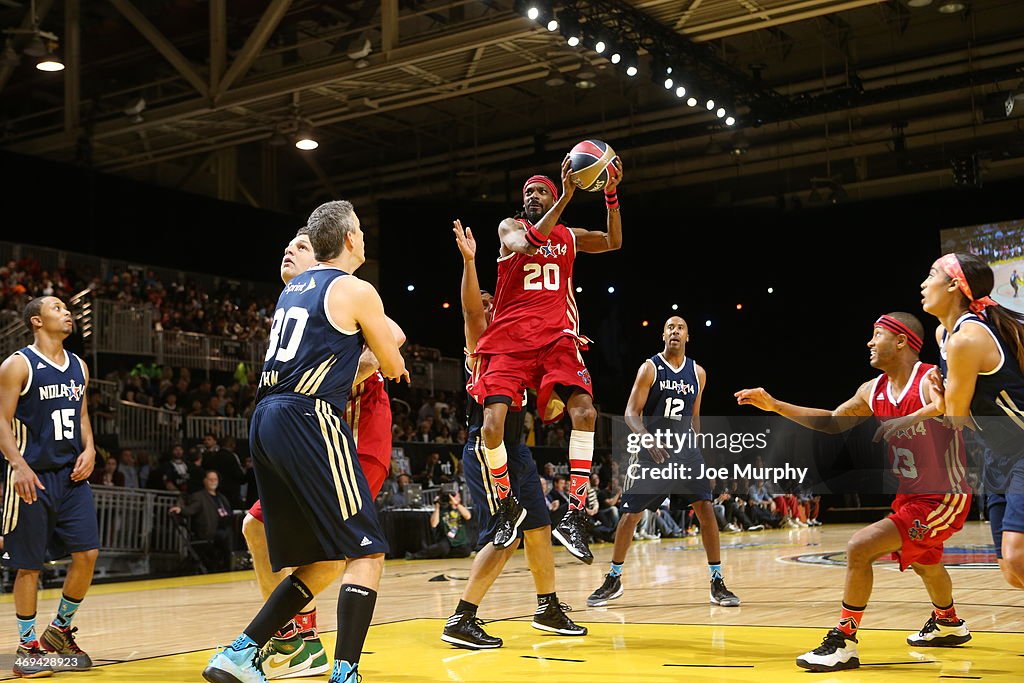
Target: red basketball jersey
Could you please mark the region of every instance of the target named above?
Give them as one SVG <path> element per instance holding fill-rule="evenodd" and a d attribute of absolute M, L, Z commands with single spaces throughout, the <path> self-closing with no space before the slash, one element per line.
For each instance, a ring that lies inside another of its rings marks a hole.
<path fill-rule="evenodd" d="M 896 434 L 886 446 L 892 472 L 899 478 L 899 494 L 969 493 L 971 489 L 966 480 L 966 455 L 963 437 L 959 432 L 945 427 L 939 419 L 928 419 Z M 929 370 L 936 366 L 919 362 L 915 366 L 910 380 L 899 396 L 895 396 L 888 376 L 884 374 L 877 378 L 872 386 L 871 405 L 874 414 L 880 421 L 909 415 L 925 406 L 921 384 Z"/>
<path fill-rule="evenodd" d="M 478 343 L 476 352 L 482 354 L 521 352 L 545 347 L 563 336 L 572 336 L 585 345 L 589 340 L 579 334 L 579 318 L 572 281 L 573 267 L 576 254 L 575 236 L 569 228 L 559 223 L 552 229 L 547 242 L 532 256 L 514 253 L 498 258 L 498 274 L 491 321 Z M 517 219 L 525 226 L 531 225 L 523 219 Z"/>
<path fill-rule="evenodd" d="M 385 381 L 383 375 L 377 371 L 353 389 L 350 399 L 346 404 L 345 419 L 351 429 L 356 446 L 357 453 L 361 456 L 370 456 L 389 469 L 391 461 L 392 439 L 391 427 L 392 417 L 389 398 L 385 388 Z"/>

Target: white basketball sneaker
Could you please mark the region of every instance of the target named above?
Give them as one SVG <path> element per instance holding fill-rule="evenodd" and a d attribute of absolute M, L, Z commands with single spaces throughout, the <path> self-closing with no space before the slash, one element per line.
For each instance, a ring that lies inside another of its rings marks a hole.
<path fill-rule="evenodd" d="M 971 635 L 964 620 L 953 621 L 937 620 L 933 613 L 921 630 L 917 633 L 907 637 L 908 644 L 920 647 L 951 647 L 961 645 L 971 640 Z"/>
<path fill-rule="evenodd" d="M 848 636 L 837 628 L 832 628 L 825 637 L 819 647 L 797 658 L 796 662 L 799 667 L 818 672 L 828 672 L 859 668 L 860 664 L 857 648 L 857 641 L 855 637 Z"/>

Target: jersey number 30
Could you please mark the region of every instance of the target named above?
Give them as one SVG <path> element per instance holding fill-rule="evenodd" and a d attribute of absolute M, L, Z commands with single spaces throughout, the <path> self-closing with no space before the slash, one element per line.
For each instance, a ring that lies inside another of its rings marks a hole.
<path fill-rule="evenodd" d="M 310 313 L 303 307 L 295 306 L 287 310 L 277 309 L 274 315 L 269 340 L 269 347 L 265 358 L 265 362 L 273 358 L 279 362 L 286 362 L 292 360 L 297 353 Z M 289 321 L 294 323 L 289 330 Z"/>
<path fill-rule="evenodd" d="M 524 290 L 539 290 L 543 289 L 557 291 L 560 283 L 560 273 L 558 263 L 547 263 L 542 265 L 537 263 L 528 263 L 524 265 Z"/>

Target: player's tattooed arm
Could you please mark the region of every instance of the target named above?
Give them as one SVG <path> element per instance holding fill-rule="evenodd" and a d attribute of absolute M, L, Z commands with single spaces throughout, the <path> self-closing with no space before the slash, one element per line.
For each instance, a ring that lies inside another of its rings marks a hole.
<path fill-rule="evenodd" d="M 879 427 L 872 439 L 876 442 L 882 439 L 888 441 L 899 433 L 931 418 L 944 415 L 945 409 L 944 393 L 932 389 L 930 377 L 922 378 L 921 385 L 922 399 L 926 402 L 924 406 L 907 416 L 885 420 Z"/>
<path fill-rule="evenodd" d="M 508 218 L 500 222 L 498 232 L 501 245 L 501 255 L 506 256 L 512 253 L 518 253 L 526 255 L 532 255 L 536 253 L 537 249 L 528 242 L 526 238 L 526 229 L 522 223 L 512 218 Z"/>

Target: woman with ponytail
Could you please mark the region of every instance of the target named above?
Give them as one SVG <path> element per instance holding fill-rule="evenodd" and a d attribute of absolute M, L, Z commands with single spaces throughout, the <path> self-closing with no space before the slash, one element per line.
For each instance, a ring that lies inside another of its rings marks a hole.
<path fill-rule="evenodd" d="M 976 427 L 987 448 L 983 478 L 993 539 L 1004 576 L 1011 585 L 1024 589 L 1024 368 L 1024 317 L 1000 305 L 990 297 L 994 283 L 993 270 L 974 254 L 946 254 L 933 264 L 928 277 L 921 285 L 924 311 L 935 316 L 941 322 L 937 331 L 944 382 L 936 381 L 936 389 L 944 393 L 946 421 L 957 429 L 969 425 Z"/>

